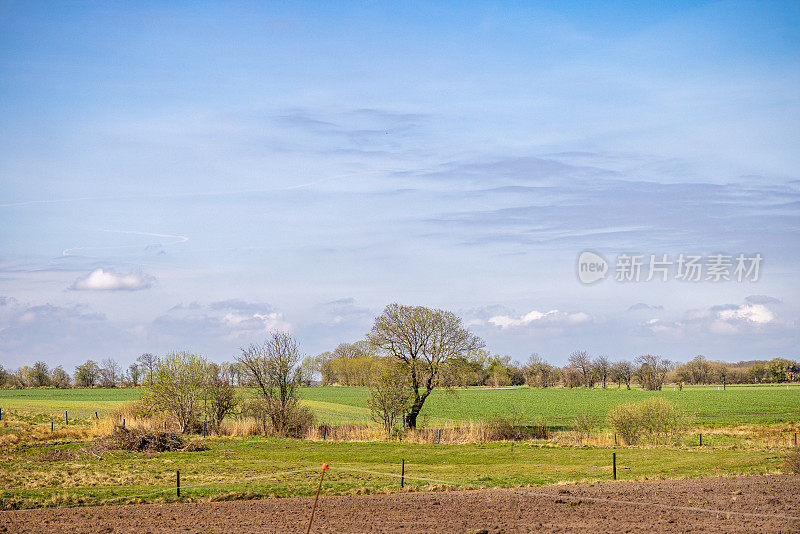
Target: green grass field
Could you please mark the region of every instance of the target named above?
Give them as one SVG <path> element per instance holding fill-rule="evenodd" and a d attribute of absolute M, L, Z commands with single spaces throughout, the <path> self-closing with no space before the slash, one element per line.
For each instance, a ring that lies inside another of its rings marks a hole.
<path fill-rule="evenodd" d="M 97 412 L 101 418 L 142 396 L 142 389 L 0 390 L 0 405 L 4 415 L 0 427 L 0 508 L 86 504 L 122 497 L 118 502 L 134 502 L 142 493 L 145 501 L 174 499 L 175 470 L 181 469 L 184 500 L 312 494 L 319 466 L 326 461 L 333 467 L 324 488 L 325 495 L 398 491 L 397 478 L 363 472 L 397 473 L 401 459 L 405 459 L 407 476 L 447 481 L 462 487 L 535 485 L 548 483 L 609 480 L 611 451 L 617 452 L 620 479 L 695 477 L 776 472 L 791 446 L 790 437 L 800 419 L 800 385 L 786 386 L 729 386 L 725 392 L 714 387 L 688 387 L 676 392 L 670 387 L 661 392 L 586 389 L 477 388 L 432 394 L 423 411 L 427 425 L 491 418 L 516 412 L 523 422 L 543 418 L 555 427 L 568 427 L 575 414 L 587 411 L 604 417 L 615 404 L 662 395 L 693 415 L 698 426 L 723 428 L 706 436 L 702 448 L 694 431 L 665 447 L 609 447 L 607 439 L 590 446 L 564 440 L 435 445 L 393 441 L 359 442 L 314 441 L 260 437 L 209 437 L 207 451 L 151 454 L 116 452 L 92 453 L 84 450 L 87 434 L 78 432 Z M 310 387 L 299 391 L 304 402 L 324 424 L 368 421 L 367 389 L 351 387 Z M 407 485 L 419 489 L 443 489 L 450 486 L 408 478 Z M 76 458 L 55 459 L 42 456 L 53 448 L 77 452 Z M 63 411 L 68 411 L 74 432 L 63 430 Z M 300 469 L 307 470 L 268 479 L 269 474 Z M 38 429 L 38 439 L 27 439 L 25 433 Z M 62 433 L 48 434 L 51 420 Z"/>
<path fill-rule="evenodd" d="M 442 423 L 489 419 L 515 413 L 521 422 L 531 422 L 540 417 L 555 426 L 568 425 L 578 413 L 587 412 L 605 417 L 617 403 L 638 401 L 651 397 L 659 396 L 670 400 L 692 415 L 697 425 L 710 427 L 743 424 L 787 423 L 800 420 L 800 385 L 795 384 L 788 387 L 784 385 L 730 386 L 723 392 L 715 386 L 689 386 L 678 392 L 670 386 L 659 392 L 651 392 L 635 389 L 629 391 L 615 389 L 516 388 L 500 389 L 476 388 L 434 392 L 425 404 L 422 415 L 432 427 Z M 61 418 L 66 410 L 72 419 L 87 419 L 97 411 L 101 417 L 109 415 L 116 409 L 141 397 L 143 389 L 25 389 L 21 390 L 0 390 L 0 408 L 33 414 L 42 413 Z M 321 423 L 365 422 L 369 420 L 367 401 L 369 393 L 366 388 L 329 386 L 302 388 L 299 395 Z"/>
<path fill-rule="evenodd" d="M 183 499 L 202 498 L 233 492 L 263 496 L 312 495 L 322 462 L 329 463 L 332 469 L 326 479 L 324 494 L 342 494 L 399 491 L 398 478 L 362 472 L 369 471 L 398 474 L 400 463 L 404 459 L 407 486 L 419 489 L 441 489 L 461 487 L 506 487 L 587 481 L 609 481 L 611 477 L 611 447 L 556 447 L 540 443 L 496 443 L 456 445 L 433 445 L 390 442 L 321 442 L 271 438 L 209 438 L 210 450 L 200 452 L 148 454 L 126 453 L 103 453 L 103 458 L 85 453 L 75 459 L 48 462 L 41 455 L 54 445 L 37 445 L 18 452 L 12 462 L 0 464 L 0 478 L 4 481 L 0 495 L 3 507 L 60 505 L 90 503 L 120 497 L 126 502 L 133 496 L 145 494 L 144 501 L 161 500 L 174 497 L 175 471 L 181 470 Z M 762 474 L 775 471 L 780 461 L 774 450 L 681 447 L 663 449 L 641 448 L 617 449 L 619 479 L 673 478 L 744 474 Z M 269 478 L 264 475 L 305 468 L 310 470 Z M 83 444 L 73 443 L 57 447 L 79 450 Z M 416 477 L 445 481 L 453 485 L 413 479 Z"/>

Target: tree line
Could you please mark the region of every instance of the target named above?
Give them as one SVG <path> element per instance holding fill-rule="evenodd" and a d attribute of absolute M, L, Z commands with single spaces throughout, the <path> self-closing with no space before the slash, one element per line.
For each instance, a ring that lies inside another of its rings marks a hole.
<path fill-rule="evenodd" d="M 399 424 L 413 430 L 425 402 L 434 389 L 477 386 L 514 386 L 586 388 L 613 387 L 630 389 L 634 383 L 647 390 L 660 390 L 666 382 L 687 384 L 800 381 L 800 365 L 787 359 L 730 364 L 711 362 L 700 356 L 680 366 L 658 355 L 644 354 L 632 360 L 613 361 L 605 355 L 593 357 L 584 349 L 571 352 L 564 367 L 555 366 L 533 353 L 523 366 L 507 356 L 494 355 L 485 349 L 485 342 L 464 327 L 459 317 L 445 310 L 389 304 L 377 318 L 363 340 L 341 344 L 332 351 L 304 358 L 295 339 L 289 332 L 273 331 L 263 343 L 241 348 L 234 361 L 217 364 L 195 354 L 175 352 L 160 357 L 146 352 L 125 370 L 113 359 L 103 359 L 100 364 L 90 360 L 78 366 L 71 376 L 60 366 L 51 369 L 42 361 L 9 373 L 0 367 L 0 384 L 9 387 L 112 387 L 144 385 L 148 390 L 137 408 L 143 416 L 169 416 L 186 432 L 209 426 L 218 430 L 225 416 L 236 413 L 258 420 L 264 431 L 284 435 L 300 435 L 314 421 L 310 411 L 300 405 L 297 393 L 299 386 L 310 385 L 318 375 L 322 383 L 370 387 L 369 407 L 373 418 L 391 433 Z M 256 398 L 244 398 L 236 386 L 252 387 Z"/>

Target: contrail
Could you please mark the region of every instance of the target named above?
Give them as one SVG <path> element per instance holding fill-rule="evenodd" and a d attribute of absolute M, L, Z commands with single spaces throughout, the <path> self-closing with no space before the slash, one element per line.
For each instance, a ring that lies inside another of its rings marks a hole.
<path fill-rule="evenodd" d="M 170 238 L 175 240 L 164 243 L 158 243 L 163 246 L 187 242 L 190 238 L 180 235 L 164 234 L 127 230 L 99 230 L 101 231 L 111 233 L 118 233 L 136 235 L 150 236 L 164 238 Z M 74 247 L 66 249 L 62 251 L 62 256 L 70 256 L 72 251 L 85 250 L 105 250 L 133 248 L 138 248 L 143 245 L 137 244 L 135 245 L 101 246 L 95 247 Z"/>
<path fill-rule="evenodd" d="M 142 195 L 98 197 L 85 197 L 54 199 L 31 200 L 18 202 L 0 203 L 0 208 L 28 206 L 39 204 L 51 204 L 87 201 L 103 200 L 107 201 L 140 199 L 157 198 L 170 198 L 216 196 L 227 196 L 254 193 L 263 193 L 285 191 L 306 188 L 321 183 L 342 178 L 370 175 L 384 174 L 385 171 L 376 170 L 354 173 L 346 173 L 318 179 L 308 182 L 291 186 L 249 190 L 229 191 L 191 192 L 160 195 Z"/>

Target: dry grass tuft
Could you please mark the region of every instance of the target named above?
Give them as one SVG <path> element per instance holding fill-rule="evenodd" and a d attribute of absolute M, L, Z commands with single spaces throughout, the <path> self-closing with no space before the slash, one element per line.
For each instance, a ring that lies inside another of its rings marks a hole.
<path fill-rule="evenodd" d="M 79 453 L 75 451 L 71 450 L 59 449 L 52 449 L 45 452 L 40 456 L 39 461 L 51 462 L 58 461 L 63 461 L 76 459 L 79 455 Z"/>
<path fill-rule="evenodd" d="M 789 473 L 796 474 L 800 474 L 800 449 L 795 449 L 787 454 L 784 458 L 784 461 L 781 467 L 784 472 Z"/>

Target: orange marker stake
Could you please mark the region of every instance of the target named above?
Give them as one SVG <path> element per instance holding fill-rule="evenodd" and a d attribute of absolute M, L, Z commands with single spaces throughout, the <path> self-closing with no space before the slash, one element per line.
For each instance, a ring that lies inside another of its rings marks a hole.
<path fill-rule="evenodd" d="M 322 473 L 320 479 L 313 506 L 306 534 L 310 533 L 311 528 L 316 507 L 324 476 L 324 472 L 330 468 L 326 462 L 322 466 Z"/>

